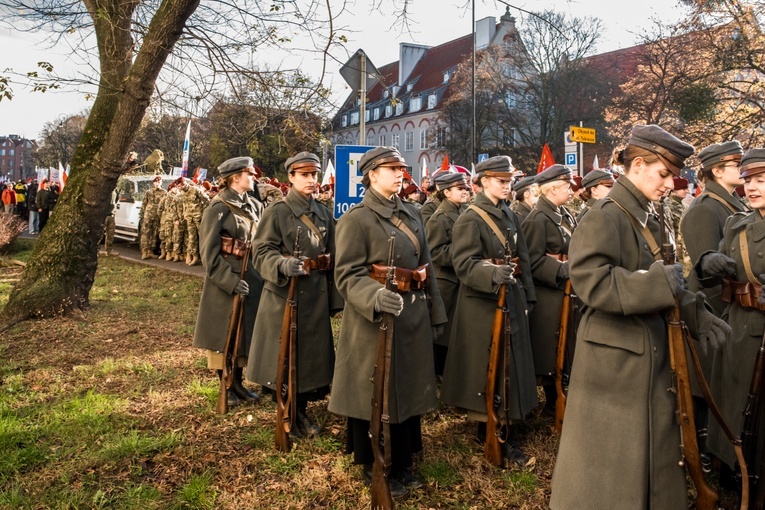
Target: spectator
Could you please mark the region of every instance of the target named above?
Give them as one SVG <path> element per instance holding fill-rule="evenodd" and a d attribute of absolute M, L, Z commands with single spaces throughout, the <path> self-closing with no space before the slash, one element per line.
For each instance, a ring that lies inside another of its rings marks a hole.
<path fill-rule="evenodd" d="M 24 181 L 19 180 L 13 188 L 16 196 L 16 212 L 22 219 L 26 218 L 27 209 L 26 200 L 26 187 L 23 182 Z"/>
<path fill-rule="evenodd" d="M 50 192 L 48 188 L 49 186 L 49 182 L 46 178 L 42 180 L 41 187 L 37 193 L 35 202 L 39 215 L 39 225 L 38 234 L 45 226 L 49 216 L 48 200 Z"/>
<path fill-rule="evenodd" d="M 35 234 L 39 233 L 39 213 L 36 205 L 36 201 L 38 190 L 38 182 L 35 178 L 29 186 L 27 192 L 27 201 L 29 212 L 29 223 L 28 229 L 30 234 Z"/>
<path fill-rule="evenodd" d="M 15 212 L 16 200 L 16 195 L 11 182 L 6 182 L 4 188 L 2 192 L 2 201 L 4 208 L 4 212 L 7 214 L 12 214 Z"/>

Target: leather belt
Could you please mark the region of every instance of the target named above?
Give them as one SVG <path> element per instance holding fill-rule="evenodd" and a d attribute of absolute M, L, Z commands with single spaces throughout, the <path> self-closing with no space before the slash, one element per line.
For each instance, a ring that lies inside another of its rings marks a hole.
<path fill-rule="evenodd" d="M 559 254 L 546 253 L 546 255 L 561 262 L 565 262 L 568 261 L 568 255 L 563 253 Z"/>
<path fill-rule="evenodd" d="M 309 274 L 311 269 L 317 269 L 320 271 L 329 271 L 333 269 L 333 262 L 332 254 L 321 254 L 315 259 L 305 259 L 303 265 L 303 269 Z"/>
<path fill-rule="evenodd" d="M 765 311 L 765 305 L 758 303 L 758 298 L 762 295 L 762 290 L 760 286 L 754 285 L 748 281 L 744 282 L 727 279 L 723 279 L 722 286 L 722 300 L 727 303 L 737 302 L 742 307 L 748 309 L 753 309 L 761 311 Z"/>
<path fill-rule="evenodd" d="M 427 264 L 412 270 L 400 267 L 394 267 L 394 275 L 398 292 L 405 293 L 411 290 L 421 290 L 426 288 L 427 284 L 429 269 Z M 387 283 L 388 266 L 377 264 L 373 264 L 370 273 L 370 277 L 384 285 Z"/>
<path fill-rule="evenodd" d="M 233 238 L 229 236 L 225 236 L 221 235 L 221 252 L 227 254 L 233 255 L 235 257 L 240 259 L 244 256 L 245 250 L 245 242 L 238 239 Z"/>
<path fill-rule="evenodd" d="M 520 265 L 520 257 L 513 257 L 511 260 L 512 263 L 515 264 L 513 271 L 513 276 L 517 276 L 522 273 Z M 504 259 L 495 258 L 487 259 L 487 260 L 494 265 L 506 265 Z"/>

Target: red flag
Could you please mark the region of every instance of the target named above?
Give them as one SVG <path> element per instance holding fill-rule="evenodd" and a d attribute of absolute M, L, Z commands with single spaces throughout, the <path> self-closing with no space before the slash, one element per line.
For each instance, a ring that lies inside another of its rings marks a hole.
<path fill-rule="evenodd" d="M 442 165 L 439 170 L 442 170 L 449 171 L 450 166 L 448 158 L 448 155 L 445 155 L 443 161 L 442 160 Z"/>
<path fill-rule="evenodd" d="M 410 182 L 414 182 L 411 176 L 407 171 L 406 169 L 403 169 L 403 174 L 405 179 L 409 180 Z"/>
<path fill-rule="evenodd" d="M 542 152 L 540 160 L 538 165 L 537 174 L 540 173 L 551 166 L 555 164 L 552 154 L 547 143 L 545 143 Z"/>

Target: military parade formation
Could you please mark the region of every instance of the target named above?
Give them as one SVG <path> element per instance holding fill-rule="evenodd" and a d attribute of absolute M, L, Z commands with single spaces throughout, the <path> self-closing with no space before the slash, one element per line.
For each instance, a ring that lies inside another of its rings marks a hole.
<path fill-rule="evenodd" d="M 682 509 L 694 498 L 696 509 L 717 509 L 719 497 L 704 479 L 712 471 L 722 489 L 739 496 L 741 508 L 765 506 L 765 483 L 758 483 L 765 449 L 761 372 L 765 369 L 765 261 L 765 149 L 743 150 L 738 141 L 721 142 L 699 151 L 698 183 L 704 190 L 694 198 L 681 171 L 696 149 L 656 125 L 635 125 L 626 144 L 614 152 L 613 165 L 624 171 L 594 169 L 579 180 L 566 165 L 553 165 L 534 175 L 524 175 L 507 156 L 494 156 L 478 163 L 472 176 L 442 168 L 420 186 L 406 179 L 406 163 L 395 147 L 378 147 L 366 152 L 358 163 L 364 199 L 335 221 L 330 194 L 319 185 L 320 159 L 309 151 L 296 154 L 283 164 L 289 183 L 269 181 L 249 157 L 231 158 L 220 165 L 214 187 L 179 177 L 165 192 L 158 177 L 143 199 L 141 256 L 203 265 L 205 277 L 193 345 L 207 351 L 207 365 L 220 376 L 219 413 L 243 402 L 257 403 L 262 396 L 246 387 L 245 381 L 259 385 L 277 404 L 275 448 L 289 452 L 292 442 L 322 434 L 308 404 L 329 398 L 328 411 L 346 418 L 345 449 L 369 485 L 373 508 L 394 508 L 394 500 L 423 485 L 415 463 L 424 448 L 420 417 L 443 404 L 475 423 L 475 438 L 490 465 L 524 470 L 535 464 L 513 426 L 537 412 L 552 420 L 551 433 L 560 432 L 550 503 L 552 509 Z M 339 339 L 333 340 L 331 317 L 340 318 Z"/>

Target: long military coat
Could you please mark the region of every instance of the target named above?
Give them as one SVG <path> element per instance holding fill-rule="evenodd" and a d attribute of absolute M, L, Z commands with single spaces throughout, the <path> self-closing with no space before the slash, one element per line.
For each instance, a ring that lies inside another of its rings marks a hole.
<path fill-rule="evenodd" d="M 432 262 L 423 224 L 414 206 L 402 203 L 398 197 L 388 200 L 369 188 L 361 202 L 338 219 L 337 231 L 335 276 L 337 287 L 345 303 L 336 360 L 329 410 L 337 414 L 363 420 L 370 420 L 373 384 L 370 380 L 374 371 L 381 315 L 374 310 L 375 294 L 383 285 L 369 276 L 372 264 L 387 265 L 390 235 L 395 232 L 395 266 L 412 269 Z M 431 325 L 445 324 L 447 320 L 435 277 L 429 280 L 430 304 L 425 291 L 415 290 L 402 294 L 404 309 L 395 320 L 389 395 L 390 417 L 392 423 L 400 423 L 411 417 L 421 415 L 437 406 L 436 400 Z M 390 219 L 395 213 L 417 237 L 420 247 L 419 252 L 405 233 L 394 226 Z"/>
<path fill-rule="evenodd" d="M 335 252 L 335 225 L 330 211 L 311 197 L 307 199 L 300 193 L 292 191 L 284 199 L 273 203 L 265 209 L 256 234 L 254 244 L 255 266 L 265 281 L 255 325 L 246 375 L 249 380 L 275 390 L 282 325 L 290 279 L 278 270 L 279 261 L 284 257 L 294 256 L 296 229 L 301 228 L 299 247 L 300 255 L 316 260 L 319 254 Z M 342 299 L 334 286 L 334 271 L 323 272 L 313 268 L 306 276 L 297 277 L 296 297 L 297 301 L 298 392 L 302 393 L 327 386 L 331 383 L 335 359 L 330 315 L 342 309 Z M 321 240 L 301 218 L 304 213 L 321 233 Z"/>
<path fill-rule="evenodd" d="M 452 254 L 455 271 L 461 282 L 458 294 L 440 397 L 446 403 L 460 408 L 486 413 L 485 390 L 494 315 L 496 310 L 499 286 L 491 281 L 495 265 L 485 259 L 504 257 L 505 239 L 498 239 L 491 228 L 475 211 L 467 209 L 454 224 Z M 483 192 L 477 194 L 474 205 L 484 210 L 504 233 L 509 229 L 510 247 L 513 255 L 520 258 L 521 273 L 514 284 L 508 285 L 507 300 L 511 320 L 512 334 L 510 367 L 511 391 L 509 398 L 510 419 L 521 419 L 538 404 L 526 310 L 527 303 L 536 301 L 534 285 L 531 276 L 529 257 L 522 229 L 514 213 L 502 202 L 496 207 Z"/>
<path fill-rule="evenodd" d="M 579 327 L 564 424 L 552 484 L 551 508 L 555 510 L 675 510 L 687 508 L 685 475 L 678 463 L 680 459 L 680 432 L 675 416 L 676 398 L 668 389 L 672 386 L 669 361 L 667 323 L 664 315 L 675 303 L 667 278 L 660 264 L 656 263 L 645 239 L 616 201 L 651 231 L 658 244 L 660 237 L 659 223 L 649 212 L 650 202 L 625 176 L 615 182 L 608 199 L 597 201 L 573 234 L 570 250 L 570 275 L 573 286 L 587 308 Z M 682 316 L 692 334 L 696 334 L 696 294 L 684 290 L 679 297 Z"/>
<path fill-rule="evenodd" d="M 565 280 L 558 277 L 561 262 L 546 254 L 568 254 L 570 238 L 576 223 L 573 217 L 567 210 L 555 206 L 542 195 L 534 208 L 522 225 L 528 251 L 537 299 L 537 303 L 529 315 L 529 319 L 535 371 L 538 376 L 551 376 L 554 372 L 561 312 L 564 295 Z"/>
<path fill-rule="evenodd" d="M 454 313 L 459 282 L 453 266 L 452 257 L 452 230 L 454 224 L 465 207 L 444 199 L 427 224 L 426 228 L 428 241 L 434 266 L 434 273 L 438 281 L 439 291 L 448 317 L 454 317 Z M 437 345 L 448 346 L 449 342 L 452 320 L 446 326 L 442 335 L 434 341 Z"/>
<path fill-rule="evenodd" d="M 511 205 L 511 209 L 516 215 L 521 223 L 524 221 L 527 216 L 531 213 L 532 209 L 529 205 L 524 202 L 520 201 L 514 201 Z"/>
<path fill-rule="evenodd" d="M 423 224 L 426 225 L 433 214 L 434 214 L 441 202 L 442 201 L 434 195 L 427 200 L 420 209 L 421 214 L 423 219 Z"/>
<path fill-rule="evenodd" d="M 765 329 L 765 313 L 755 310 L 742 308 L 738 303 L 730 303 L 723 315 L 734 331 L 732 337 L 717 353 L 716 362 L 712 374 L 712 386 L 715 398 L 727 423 L 734 434 L 739 434 L 742 430 L 744 418 L 743 413 L 756 357 Z M 755 277 L 765 273 L 765 222 L 758 211 L 747 214 L 738 214 L 728 219 L 719 248 L 720 252 L 736 260 L 737 266 L 736 281 L 748 281 L 740 248 L 740 234 L 746 232 L 750 264 Z M 710 420 L 708 447 L 717 457 L 733 467 L 736 459 L 731 445 L 715 420 Z M 712 278 L 700 279 L 703 285 L 717 286 L 721 280 Z M 761 458 L 759 451 L 763 446 L 762 435 L 765 427 L 761 420 L 757 459 Z M 696 273 L 701 275 L 697 265 Z"/>
<path fill-rule="evenodd" d="M 243 241 L 256 232 L 258 219 L 263 207 L 245 194 L 241 196 L 230 188 L 224 188 L 204 211 L 200 228 L 200 258 L 205 271 L 205 277 L 194 337 L 193 346 L 220 352 L 224 349 L 227 329 L 233 303 L 234 289 L 239 281 L 242 260 L 233 255 L 221 253 L 221 234 Z M 253 328 L 263 285 L 263 281 L 254 266 L 250 257 L 244 279 L 249 284 L 249 293 L 244 300 L 243 322 L 245 327 L 243 340 L 238 356 L 246 357 L 249 352 Z"/>
<path fill-rule="evenodd" d="M 748 209 L 739 198 L 730 193 L 715 181 L 709 181 L 701 194 L 693 200 L 680 222 L 680 230 L 692 265 L 696 265 L 701 255 L 706 252 L 717 250 L 722 239 L 726 221 L 729 217 L 737 212 L 743 212 Z M 699 282 L 696 274 L 692 271 L 688 278 L 690 290 L 703 290 L 718 317 L 722 315 L 727 305 L 721 300 L 721 289 L 719 285 L 704 289 Z M 724 204 L 718 200 L 723 199 Z"/>
<path fill-rule="evenodd" d="M 592 207 L 597 201 L 597 199 L 593 198 L 591 198 L 584 203 L 579 212 L 577 216 L 577 222 L 580 222 L 585 215 Z"/>

